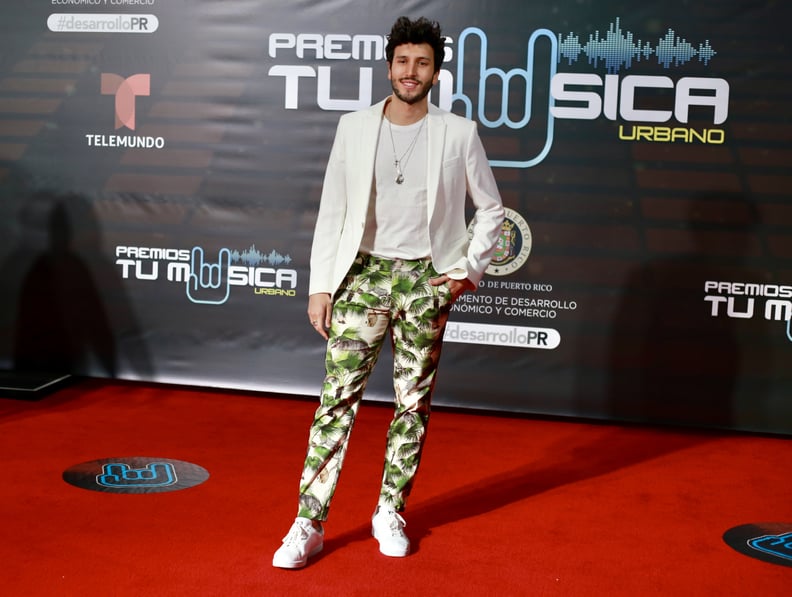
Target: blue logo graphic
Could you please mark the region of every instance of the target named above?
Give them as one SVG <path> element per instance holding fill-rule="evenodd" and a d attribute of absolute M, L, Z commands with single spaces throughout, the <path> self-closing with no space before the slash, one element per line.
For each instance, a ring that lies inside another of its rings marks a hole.
<path fill-rule="evenodd" d="M 754 549 L 771 555 L 792 561 L 792 532 L 776 535 L 766 535 L 748 540 L 748 545 Z"/>
<path fill-rule="evenodd" d="M 206 481 L 209 477 L 208 470 L 191 463 L 159 457 L 118 456 L 83 463 L 72 466 L 63 473 L 63 480 L 73 486 L 87 490 L 118 494 L 149 494 L 176 491 L 196 486 Z"/>
<path fill-rule="evenodd" d="M 228 275 L 228 271 L 231 264 L 231 252 L 226 248 L 220 249 L 216 263 L 209 263 L 205 261 L 203 247 L 193 247 L 191 254 L 190 271 L 186 288 L 187 297 L 194 303 L 215 305 L 225 303 L 230 295 L 230 285 Z"/>
<path fill-rule="evenodd" d="M 653 45 L 648 42 L 636 41 L 634 33 L 622 31 L 618 18 L 611 24 L 607 32 L 602 38 L 599 31 L 590 35 L 586 44 L 581 46 L 579 38 L 576 34 L 570 33 L 565 37 L 559 36 L 560 47 L 559 62 L 563 57 L 570 65 L 578 60 L 582 53 L 588 58 L 588 63 L 597 68 L 602 61 L 609 74 L 616 74 L 621 68 L 630 69 L 633 61 L 648 60 L 653 53 L 657 58 L 657 62 L 667 69 L 672 65 L 681 66 L 696 57 L 706 66 L 716 54 L 708 40 L 699 44 L 697 48 L 676 34 L 673 29 L 668 29 L 666 35 Z"/>
<path fill-rule="evenodd" d="M 473 112 L 473 101 L 463 93 L 464 83 L 465 45 L 467 38 L 471 36 L 477 37 L 480 43 L 479 86 L 477 97 L 477 119 L 488 128 L 494 128 L 504 125 L 513 129 L 523 128 L 531 121 L 532 109 L 535 47 L 540 38 L 544 38 L 550 43 L 549 72 L 550 79 L 556 74 L 558 59 L 558 41 L 556 35 L 547 29 L 538 29 L 529 37 L 525 68 L 513 68 L 507 72 L 501 69 L 487 66 L 488 38 L 480 28 L 470 27 L 462 32 L 459 38 L 459 45 L 455 86 L 452 102 L 461 101 L 465 107 L 465 116 L 471 120 Z M 550 109 L 553 104 L 548 85 L 546 123 L 546 135 L 543 147 L 535 157 L 522 161 L 490 160 L 492 167 L 505 167 L 528 168 L 540 163 L 547 155 L 552 147 L 554 122 Z M 526 92 L 522 118 L 517 121 L 510 119 L 508 108 L 509 89 L 511 81 L 516 78 L 525 85 Z M 497 78 L 501 86 L 501 97 L 500 116 L 495 120 L 490 120 L 485 113 L 485 99 L 487 84 L 489 78 Z"/>
<path fill-rule="evenodd" d="M 172 464 L 164 462 L 153 462 L 142 468 L 133 468 L 123 463 L 110 463 L 102 466 L 103 473 L 97 476 L 96 480 L 99 485 L 110 488 L 149 487 L 163 487 L 174 485 L 177 481 L 176 471 Z"/>
<path fill-rule="evenodd" d="M 681 66 L 697 57 L 700 62 L 707 66 L 716 53 L 708 40 L 695 46 L 669 28 L 665 36 L 653 43 L 636 40 L 633 33 L 621 29 L 619 17 L 603 35 L 598 31 L 589 35 L 587 43 L 581 44 L 580 36 L 571 32 L 564 36 L 543 28 L 534 31 L 528 40 L 525 66 L 506 70 L 488 65 L 488 39 L 486 33 L 477 27 L 467 27 L 459 36 L 457 65 L 451 102 L 462 102 L 467 119 L 475 117 L 484 126 L 491 129 L 503 126 L 520 130 L 536 119 L 533 113 L 535 62 L 537 43 L 547 44 L 549 49 L 548 75 L 551 82 L 557 73 L 558 65 L 563 59 L 570 65 L 578 61 L 582 54 L 586 56 L 589 64 L 598 69 L 603 64 L 608 74 L 617 74 L 620 70 L 632 68 L 634 62 L 648 61 L 652 54 L 665 69 Z M 489 160 L 492 167 L 530 168 L 542 162 L 551 150 L 554 138 L 554 119 L 552 111 L 556 103 L 549 84 L 547 96 L 539 98 L 547 101 L 546 114 L 538 115 L 546 121 L 544 144 L 535 156 L 522 160 Z M 471 36 L 480 48 L 478 71 L 478 89 L 472 98 L 465 94 L 466 44 Z M 512 119 L 508 104 L 514 83 L 519 89 L 525 88 L 521 117 Z M 488 88 L 500 93 L 500 104 L 497 119 L 487 116 L 485 99 Z"/>
<path fill-rule="evenodd" d="M 186 295 L 190 301 L 197 304 L 218 305 L 225 303 L 229 298 L 232 285 L 244 285 L 267 288 L 281 288 L 281 282 L 288 284 L 294 289 L 296 285 L 296 272 L 292 270 L 278 270 L 274 267 L 291 264 L 292 258 L 288 255 L 282 255 L 273 249 L 268 255 L 263 253 L 253 245 L 243 251 L 220 248 L 216 262 L 207 262 L 203 248 L 195 247 L 191 250 L 189 272 L 187 276 Z M 272 267 L 260 267 L 268 264 Z"/>

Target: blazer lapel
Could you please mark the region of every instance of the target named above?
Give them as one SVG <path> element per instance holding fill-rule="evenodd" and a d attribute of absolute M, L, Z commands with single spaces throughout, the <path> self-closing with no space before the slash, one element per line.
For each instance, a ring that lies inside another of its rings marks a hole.
<path fill-rule="evenodd" d="M 370 196 L 372 182 L 374 178 L 374 167 L 380 128 L 383 115 L 384 100 L 372 106 L 365 115 L 365 119 L 359 132 L 358 145 L 355 152 L 357 156 L 357 170 L 356 183 L 358 187 L 352 195 L 357 199 L 367 208 Z"/>

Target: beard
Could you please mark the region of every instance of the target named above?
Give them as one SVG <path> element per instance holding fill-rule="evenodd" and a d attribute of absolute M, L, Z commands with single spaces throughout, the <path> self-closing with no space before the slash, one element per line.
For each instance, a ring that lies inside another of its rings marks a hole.
<path fill-rule="evenodd" d="M 432 80 L 426 83 L 419 83 L 419 86 L 413 91 L 411 95 L 406 95 L 398 89 L 396 82 L 392 80 L 391 83 L 392 89 L 395 96 L 402 101 L 410 105 L 417 103 L 424 99 L 429 93 L 433 86 Z"/>

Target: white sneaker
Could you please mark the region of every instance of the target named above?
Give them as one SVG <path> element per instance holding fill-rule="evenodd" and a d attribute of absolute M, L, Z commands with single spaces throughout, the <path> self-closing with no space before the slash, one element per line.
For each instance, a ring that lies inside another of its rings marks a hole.
<path fill-rule="evenodd" d="M 308 558 L 317 554 L 323 549 L 323 543 L 324 529 L 315 529 L 310 518 L 297 517 L 283 541 L 283 545 L 275 552 L 272 563 L 274 567 L 293 569 L 304 567 L 307 563 Z"/>
<path fill-rule="evenodd" d="M 403 529 L 406 525 L 405 520 L 396 512 L 390 509 L 378 508 L 372 519 L 372 535 L 379 543 L 380 552 L 386 556 L 395 557 L 403 557 L 409 554 L 410 550 L 410 542 Z"/>

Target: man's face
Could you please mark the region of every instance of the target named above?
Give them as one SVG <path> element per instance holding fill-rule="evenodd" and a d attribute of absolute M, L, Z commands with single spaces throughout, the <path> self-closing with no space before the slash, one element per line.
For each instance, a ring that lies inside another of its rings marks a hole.
<path fill-rule="evenodd" d="M 409 104 L 414 104 L 426 98 L 433 85 L 437 83 L 439 72 L 434 72 L 434 52 L 428 43 L 414 44 L 408 43 L 400 45 L 395 48 L 392 62 L 388 66 L 388 78 L 391 82 L 394 94 L 401 100 Z"/>

